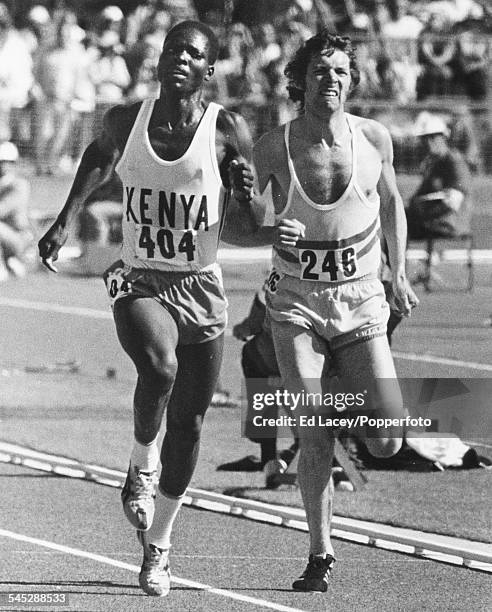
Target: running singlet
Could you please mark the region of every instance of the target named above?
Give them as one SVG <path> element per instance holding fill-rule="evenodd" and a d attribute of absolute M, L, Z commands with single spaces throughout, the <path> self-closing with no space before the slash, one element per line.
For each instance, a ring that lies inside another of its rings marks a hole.
<path fill-rule="evenodd" d="M 379 194 L 372 202 L 367 198 L 357 183 L 357 168 L 358 152 L 356 132 L 350 116 L 346 116 L 352 139 L 352 172 L 350 180 L 342 196 L 333 203 L 317 204 L 308 197 L 298 179 L 290 153 L 289 146 L 290 123 L 286 124 L 284 133 L 290 177 L 289 193 L 285 208 L 276 218 L 277 223 L 281 218 L 297 219 L 306 226 L 305 237 L 297 242 L 296 247 L 274 247 L 273 258 L 273 268 L 279 272 L 308 281 L 318 281 L 332 283 L 346 282 L 369 276 L 377 276 L 380 264 L 379 213 Z"/>
<path fill-rule="evenodd" d="M 123 241 L 121 258 L 125 264 L 135 268 L 148 268 L 165 271 L 198 271 L 215 268 L 218 244 L 226 207 L 228 192 L 223 186 L 217 161 L 215 147 L 216 119 L 221 106 L 211 103 L 204 113 L 189 147 L 182 157 L 174 161 L 167 161 L 160 158 L 152 148 L 148 134 L 148 126 L 154 104 L 153 98 L 143 102 L 121 158 L 116 167 L 123 184 Z"/>

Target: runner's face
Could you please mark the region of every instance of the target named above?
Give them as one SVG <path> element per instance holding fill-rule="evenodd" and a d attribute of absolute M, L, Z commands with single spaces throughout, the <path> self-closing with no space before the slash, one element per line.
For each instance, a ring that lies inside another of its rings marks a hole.
<path fill-rule="evenodd" d="M 323 52 L 312 57 L 308 67 L 306 78 L 305 103 L 306 109 L 333 111 L 343 107 L 349 93 L 351 84 L 350 60 L 347 54 L 340 50 L 335 50 L 330 56 Z"/>
<path fill-rule="evenodd" d="M 199 90 L 205 81 L 213 75 L 213 67 L 209 65 L 209 43 L 207 37 L 197 30 L 190 29 L 180 31 L 166 39 L 158 64 L 158 78 L 164 88 L 178 90 L 182 92 L 191 92 Z"/>

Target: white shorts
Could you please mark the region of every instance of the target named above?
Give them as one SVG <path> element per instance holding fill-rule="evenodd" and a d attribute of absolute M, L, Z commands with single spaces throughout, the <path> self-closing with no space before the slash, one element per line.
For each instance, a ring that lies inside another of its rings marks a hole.
<path fill-rule="evenodd" d="M 273 270 L 267 284 L 266 301 L 268 317 L 274 321 L 291 323 L 313 331 L 328 342 L 332 350 L 358 342 L 385 335 L 390 309 L 385 297 L 384 287 L 378 278 L 368 278 L 336 284 L 323 282 L 308 282 Z"/>

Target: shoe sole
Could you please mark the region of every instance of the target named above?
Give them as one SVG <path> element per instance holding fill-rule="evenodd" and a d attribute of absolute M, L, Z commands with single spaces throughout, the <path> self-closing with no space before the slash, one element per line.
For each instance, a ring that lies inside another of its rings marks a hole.
<path fill-rule="evenodd" d="M 128 506 L 127 503 L 130 494 L 128 482 L 128 475 L 121 493 L 121 500 L 123 507 L 124 513 L 127 519 L 134 528 L 140 531 L 148 531 L 152 524 L 152 520 L 148 521 L 147 513 L 143 510 L 138 511 L 137 513 L 133 513 Z"/>
<path fill-rule="evenodd" d="M 157 597 L 164 597 L 168 595 L 170 591 L 170 585 L 165 589 L 161 591 L 160 589 L 150 587 L 149 585 L 145 583 L 141 574 L 139 574 L 139 584 L 141 588 L 148 596 Z"/>
<path fill-rule="evenodd" d="M 324 587 L 322 588 L 313 588 L 315 587 L 309 588 L 307 584 L 305 587 L 297 587 L 293 585 L 292 584 L 292 588 L 294 591 L 301 592 L 318 592 L 322 593 L 327 592 L 328 588 L 328 585 L 324 585 Z"/>

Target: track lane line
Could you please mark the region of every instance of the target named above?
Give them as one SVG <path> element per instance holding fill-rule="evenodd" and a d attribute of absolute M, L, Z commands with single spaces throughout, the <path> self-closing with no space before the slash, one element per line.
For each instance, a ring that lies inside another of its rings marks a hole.
<path fill-rule="evenodd" d="M 110 311 L 98 309 L 81 307 L 65 306 L 57 304 L 10 298 L 0 297 L 0 306 L 12 307 L 45 312 L 54 312 L 63 314 L 79 316 L 91 318 L 112 320 L 112 315 Z M 418 362 L 431 363 L 487 372 L 492 372 L 492 365 L 483 363 L 460 360 L 427 354 L 410 353 L 399 351 L 392 351 L 393 355 L 396 359 Z M 226 329 L 224 334 L 228 337 L 232 336 L 232 329 Z"/>
<path fill-rule="evenodd" d="M 49 541 L 31 537 L 4 529 L 0 529 L 0 536 L 6 537 L 11 539 L 44 547 L 52 550 L 95 561 L 136 573 L 140 573 L 140 567 L 135 565 L 116 560 L 109 557 L 54 543 Z M 172 575 L 171 582 L 191 588 L 204 591 L 230 599 L 245 603 L 249 603 L 280 612 L 307 612 L 300 609 L 286 606 L 265 600 L 244 595 L 223 589 L 213 587 L 209 585 L 179 577 Z"/>

